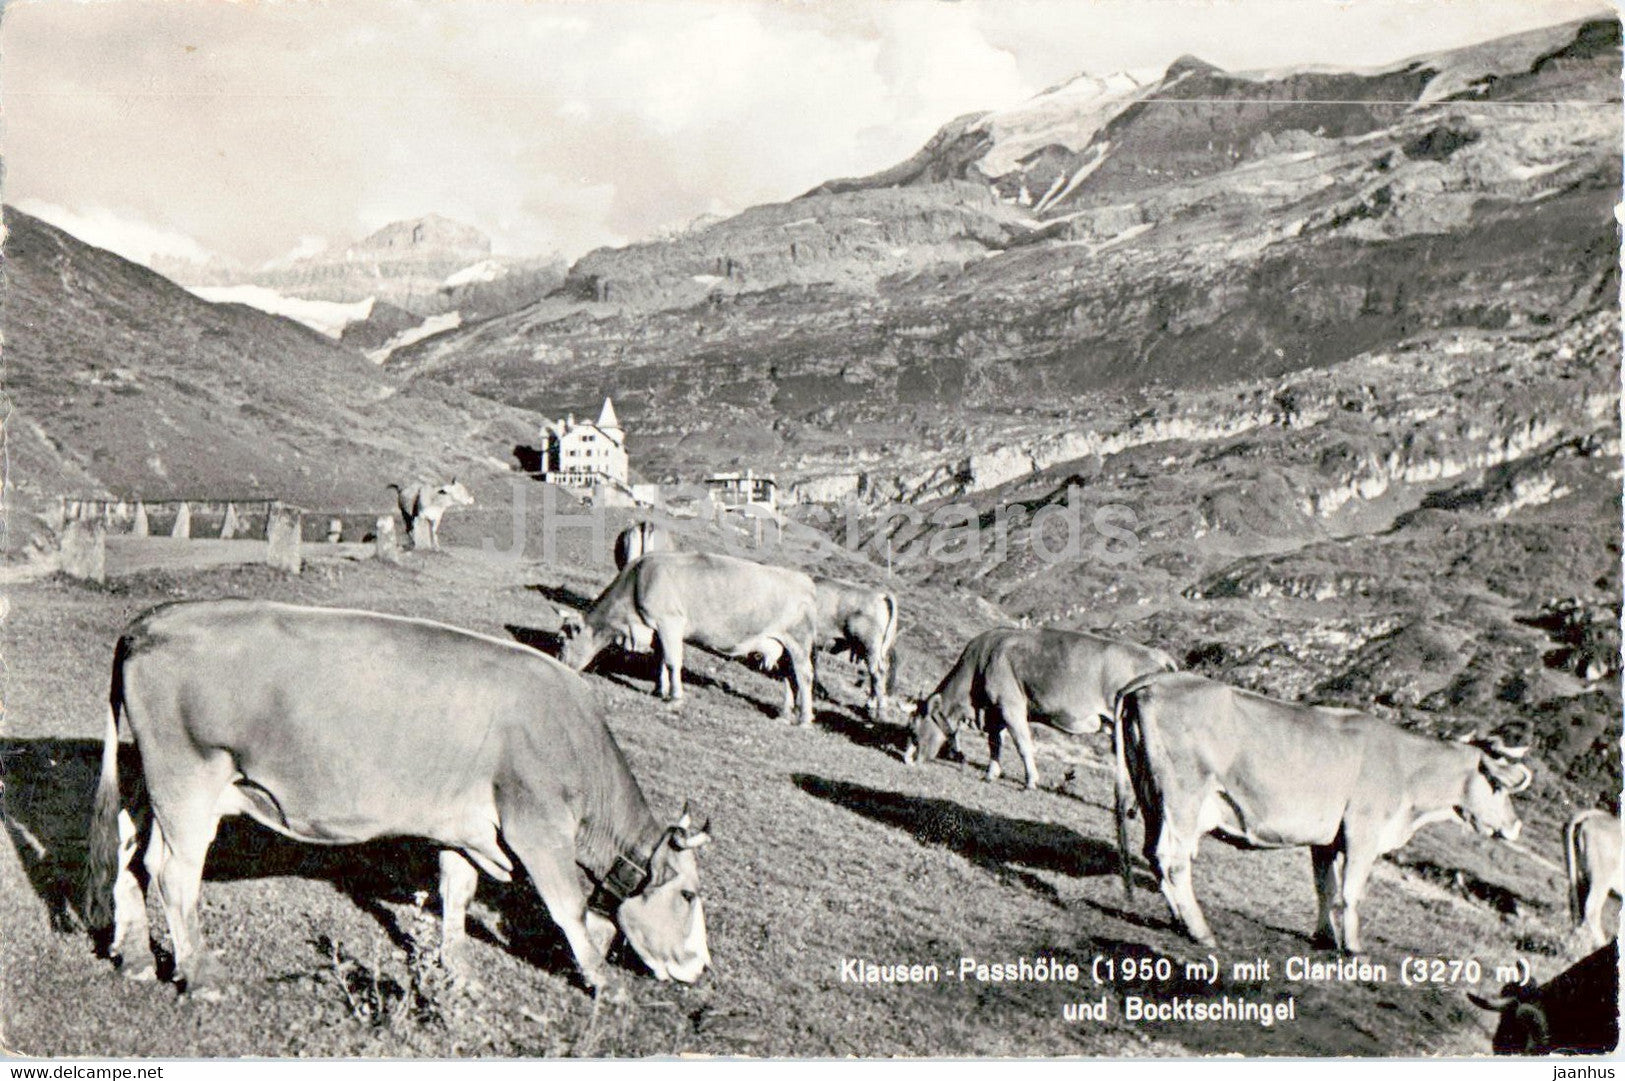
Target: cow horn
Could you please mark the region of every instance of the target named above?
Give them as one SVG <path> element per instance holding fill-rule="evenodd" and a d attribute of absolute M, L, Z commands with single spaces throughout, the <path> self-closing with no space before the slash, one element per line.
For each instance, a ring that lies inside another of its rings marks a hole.
<path fill-rule="evenodd" d="M 1513 997 L 1505 995 L 1493 996 L 1482 996 L 1474 992 L 1468 992 L 1467 997 L 1472 1004 L 1481 1009 L 1495 1012 L 1499 1012 L 1516 1001 Z"/>
<path fill-rule="evenodd" d="M 691 825 L 692 820 L 690 804 L 686 800 L 675 827 L 680 831 L 687 831 Z"/>
<path fill-rule="evenodd" d="M 1529 788 L 1532 783 L 1533 777 L 1532 770 L 1524 763 L 1519 762 L 1515 765 L 1522 773 L 1522 780 L 1509 789 L 1509 792 L 1514 793 L 1521 792 Z"/>

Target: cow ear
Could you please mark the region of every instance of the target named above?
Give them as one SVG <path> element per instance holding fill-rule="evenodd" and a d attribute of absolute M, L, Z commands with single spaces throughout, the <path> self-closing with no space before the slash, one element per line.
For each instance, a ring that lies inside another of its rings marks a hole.
<path fill-rule="evenodd" d="M 691 824 L 692 819 L 690 805 L 686 800 L 676 824 L 676 828 L 680 833 L 688 830 Z"/>
<path fill-rule="evenodd" d="M 709 822 L 695 832 L 687 829 L 674 831 L 672 838 L 672 845 L 679 850 L 690 850 L 699 848 L 711 841 L 709 830 Z"/>

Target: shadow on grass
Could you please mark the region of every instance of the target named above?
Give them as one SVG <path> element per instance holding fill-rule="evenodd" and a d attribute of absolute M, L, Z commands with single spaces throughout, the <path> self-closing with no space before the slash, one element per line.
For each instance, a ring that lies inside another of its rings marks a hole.
<path fill-rule="evenodd" d="M 1069 828 L 1051 823 L 1010 818 L 965 806 L 946 799 L 905 794 L 806 774 L 795 774 L 793 782 L 806 793 L 883 824 L 904 830 L 922 844 L 947 847 L 985 870 L 1018 883 L 1059 903 L 1057 889 L 1031 872 L 1042 871 L 1082 877 L 1117 874 L 1118 860 L 1114 849 L 1103 842 L 1079 835 Z"/>
<path fill-rule="evenodd" d="M 93 792 L 100 773 L 102 743 L 91 739 L 0 739 L 0 802 L 5 830 L 32 889 L 45 905 L 51 928 L 62 933 L 83 931 L 84 880 Z M 438 894 L 438 847 L 424 840 L 386 840 L 346 846 L 307 845 L 284 837 L 244 817 L 223 818 L 206 860 L 204 883 L 215 882 L 291 877 L 327 881 L 375 919 L 397 946 L 405 947 L 412 939 L 388 904 L 417 904 Z M 470 918 L 469 935 L 494 944 L 555 974 L 579 979 L 569 949 L 521 869 L 510 884 L 481 879 L 479 899 L 499 914 L 507 941 Z M 126 807 L 141 790 L 140 760 L 133 744 L 120 746 L 120 783 Z M 434 941 L 416 943 L 421 949 L 438 947 L 438 926 Z M 139 854 L 133 863 L 138 876 L 144 877 Z M 253 913 L 240 913 L 237 918 L 252 920 Z"/>
<path fill-rule="evenodd" d="M 583 671 L 607 678 L 633 691 L 650 692 L 657 683 L 658 663 L 654 653 L 625 650 L 615 646 L 607 646 Z M 776 718 L 780 716 L 781 699 L 764 702 L 722 680 L 697 670 L 685 662 L 683 676 L 684 689 L 701 688 L 718 691 L 746 702 L 763 714 Z M 565 640 L 560 633 L 507 623 L 504 628 L 518 642 L 554 658 L 560 655 Z M 726 664 L 738 661 L 689 642 L 684 652 Z M 764 673 L 758 672 L 776 680 L 783 678 L 777 673 Z M 820 718 L 833 715 L 821 712 Z"/>
<path fill-rule="evenodd" d="M 818 726 L 843 737 L 858 746 L 878 750 L 900 760 L 911 731 L 911 727 L 882 722 L 877 722 L 845 709 L 819 709 L 815 715 Z"/>
<path fill-rule="evenodd" d="M 533 583 L 525 588 L 539 594 L 555 605 L 562 605 L 582 613 L 592 605 L 596 597 L 580 593 L 568 586 Z"/>

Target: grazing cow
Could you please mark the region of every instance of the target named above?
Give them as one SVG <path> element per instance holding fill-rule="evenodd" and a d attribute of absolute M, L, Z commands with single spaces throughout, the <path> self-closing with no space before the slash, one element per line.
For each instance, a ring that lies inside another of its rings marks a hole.
<path fill-rule="evenodd" d="M 1528 748 L 1510 748 L 1496 740 L 1444 742 L 1401 730 L 1357 711 L 1283 703 L 1186 672 L 1146 676 L 1124 688 L 1117 701 L 1115 735 L 1117 833 L 1125 892 L 1132 893 L 1125 818 L 1130 783 L 1144 814 L 1144 849 L 1175 918 L 1193 939 L 1211 947 L 1216 941 L 1194 897 L 1190 867 L 1201 837 L 1210 831 L 1245 848 L 1310 847 L 1320 901 L 1315 942 L 1355 953 L 1361 950 L 1358 908 L 1376 859 L 1403 846 L 1423 824 L 1455 817 L 1485 835 L 1515 840 L 1521 825 L 1509 797 L 1531 783 L 1530 769 L 1517 760 Z M 1340 909 L 1341 928 L 1333 918 L 1334 905 Z"/>
<path fill-rule="evenodd" d="M 784 668 L 803 726 L 812 724 L 813 646 L 816 612 L 813 581 L 801 572 L 727 556 L 682 552 L 654 552 L 626 567 L 583 615 L 566 618 L 561 661 L 580 672 L 606 647 L 641 648 L 652 641 L 661 667 L 655 692 L 670 701 L 681 702 L 684 642 L 691 642 L 731 657 L 760 655 L 768 671 Z"/>
<path fill-rule="evenodd" d="M 869 686 L 867 709 L 871 719 L 881 720 L 891 673 L 891 656 L 898 633 L 898 606 L 894 595 L 884 590 L 837 579 L 815 576 L 813 580 L 817 605 L 817 647 L 832 652 L 845 652 L 865 667 Z"/>
<path fill-rule="evenodd" d="M 449 483 L 438 485 L 428 481 L 418 481 L 404 487 L 393 483 L 386 487 L 396 491 L 398 504 L 408 535 L 412 537 L 414 547 L 419 546 L 420 536 L 416 528 L 420 518 L 426 526 L 429 548 L 439 550 L 438 530 L 440 521 L 445 512 L 453 506 L 474 504 L 474 499 L 465 486 L 454 477 Z"/>
<path fill-rule="evenodd" d="M 613 555 L 617 571 L 623 570 L 629 564 L 645 554 L 657 551 L 674 550 L 676 545 L 670 533 L 655 523 L 648 521 L 641 521 L 626 528 L 617 536 L 614 546 Z"/>
<path fill-rule="evenodd" d="M 237 600 L 174 603 L 151 610 L 130 623 L 115 649 L 101 776 L 95 795 L 86 913 L 92 928 L 113 927 L 110 951 L 132 979 L 154 978 L 143 889 L 131 865 L 144 830 L 146 876 L 157 885 L 173 941 L 176 981 L 208 997 L 220 963 L 205 949 L 198 912 L 202 868 L 221 816 L 244 814 L 284 836 L 316 844 L 345 844 L 383 837 L 419 837 L 441 846 L 442 957 L 455 971 L 465 943 L 464 917 L 481 871 L 508 882 L 518 859 L 563 933 L 589 989 L 599 990 L 608 977 L 604 958 L 618 928 L 657 978 L 693 982 L 710 962 L 694 851 L 709 838 L 683 819 L 669 828 L 656 820 L 583 681 L 559 663 L 526 647 L 441 624 L 367 612 Z M 135 735 L 144 786 L 126 806 L 121 796 L 117 751 L 121 723 Z"/>
<path fill-rule="evenodd" d="M 1609 894 L 1625 897 L 1625 860 L 1622 856 L 1622 833 L 1620 819 L 1603 811 L 1594 809 L 1581 812 L 1570 821 L 1565 830 L 1565 856 L 1571 916 L 1576 928 L 1583 929 L 1592 945 L 1599 945 L 1617 937 L 1602 925 Z"/>
<path fill-rule="evenodd" d="M 1003 730 L 1008 729 L 1024 765 L 1027 789 L 1038 785 L 1029 719 L 1072 735 L 1098 732 L 1102 719 L 1110 720 L 1118 690 L 1144 674 L 1177 670 L 1177 662 L 1160 650 L 1082 632 L 1054 629 L 996 628 L 974 637 L 933 693 L 917 706 L 915 731 L 904 753 L 905 762 L 934 758 L 948 739 L 956 741 L 960 727 L 967 722 L 986 730 L 990 758 L 986 779 L 991 782 L 1003 774 L 999 763 Z"/>
<path fill-rule="evenodd" d="M 1615 939 L 1542 986 L 1532 989 L 1508 983 L 1500 996 L 1486 997 L 1469 992 L 1468 999 L 1481 1008 L 1501 1013 L 1491 1046 L 1498 1055 L 1597 1054 L 1611 1053 L 1619 1046 L 1619 993 L 1620 979 L 1618 943 Z"/>

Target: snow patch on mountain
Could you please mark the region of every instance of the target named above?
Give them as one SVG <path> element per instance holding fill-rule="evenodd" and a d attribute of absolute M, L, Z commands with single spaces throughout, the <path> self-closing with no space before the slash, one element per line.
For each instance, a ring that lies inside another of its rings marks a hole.
<path fill-rule="evenodd" d="M 442 283 L 444 288 L 452 288 L 475 283 L 488 283 L 505 276 L 509 269 L 502 263 L 493 259 L 487 259 L 463 268 L 447 276 Z"/>
<path fill-rule="evenodd" d="M 356 302 L 340 302 L 312 300 L 285 295 L 273 289 L 258 285 L 243 284 L 227 286 L 197 286 L 188 290 L 207 302 L 241 304 L 296 321 L 329 337 L 338 338 L 348 324 L 366 319 L 370 315 L 375 298 L 371 297 Z"/>
<path fill-rule="evenodd" d="M 437 334 L 454 329 L 462 324 L 461 312 L 456 310 L 427 318 L 421 324 L 396 334 L 382 347 L 369 351 L 364 355 L 375 364 L 383 364 L 395 350 L 400 349 Z"/>
<path fill-rule="evenodd" d="M 1058 145 L 1074 152 L 1081 151 L 1110 120 L 1157 85 L 1161 74 L 1120 72 L 1102 77 L 1083 74 L 1052 88 L 1017 106 L 988 114 L 975 126 L 991 135 L 994 143 L 978 166 L 989 177 L 1003 176 L 1021 168 L 1023 158 L 1047 146 Z"/>

